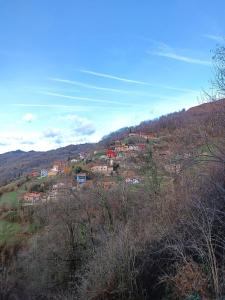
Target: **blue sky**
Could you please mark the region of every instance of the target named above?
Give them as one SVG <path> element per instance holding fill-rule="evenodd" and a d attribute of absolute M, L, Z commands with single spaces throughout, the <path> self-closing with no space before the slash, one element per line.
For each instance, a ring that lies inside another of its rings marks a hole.
<path fill-rule="evenodd" d="M 97 141 L 104 135 L 119 128 L 137 124 L 141 121 L 154 118 L 164 114 L 197 105 L 202 90 L 208 88 L 213 75 L 213 69 L 211 61 L 212 51 L 217 45 L 223 43 L 225 20 L 224 15 L 225 1 L 181 0 L 161 1 L 149 0 L 0 0 L 0 153 L 15 149 L 30 150 L 48 150 L 71 144 Z"/>

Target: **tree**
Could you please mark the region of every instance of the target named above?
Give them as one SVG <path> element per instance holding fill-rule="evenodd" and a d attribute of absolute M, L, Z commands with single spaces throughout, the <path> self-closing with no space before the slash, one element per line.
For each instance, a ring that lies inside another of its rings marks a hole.
<path fill-rule="evenodd" d="M 146 179 L 146 183 L 150 194 L 159 195 L 161 182 L 160 178 L 158 174 L 158 168 L 154 158 L 153 155 L 152 147 L 149 145 L 147 147 L 147 151 L 143 157 L 143 168 L 142 168 L 145 174 Z"/>
<path fill-rule="evenodd" d="M 77 174 L 82 172 L 82 167 L 81 166 L 77 166 L 77 168 L 76 166 L 74 170 L 75 174 Z"/>
<path fill-rule="evenodd" d="M 220 46 L 214 51 L 213 60 L 215 68 L 215 79 L 213 83 L 213 86 L 219 94 L 225 95 L 225 46 Z"/>

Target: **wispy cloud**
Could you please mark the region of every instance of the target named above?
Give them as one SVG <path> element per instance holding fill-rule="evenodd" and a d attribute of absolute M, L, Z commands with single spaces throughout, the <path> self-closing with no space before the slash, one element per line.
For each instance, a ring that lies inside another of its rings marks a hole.
<path fill-rule="evenodd" d="M 72 96 L 68 95 L 61 94 L 50 92 L 40 92 L 41 94 L 55 97 L 65 99 L 76 100 L 80 100 L 90 102 L 95 102 L 105 104 L 115 104 L 118 108 L 118 103 L 119 105 L 119 106 L 130 107 L 133 105 L 134 107 L 147 108 L 148 106 L 148 104 L 136 103 L 131 103 L 133 102 L 126 103 L 119 101 L 114 101 L 101 99 L 97 99 L 85 97 Z M 169 100 L 174 101 L 172 100 L 177 99 L 177 95 L 176 97 L 172 96 L 164 96 L 156 94 L 153 94 L 152 96 L 145 100 L 155 99 L 154 100 L 158 99 L 159 100 Z M 197 91 L 188 91 L 188 93 L 197 93 Z"/>
<path fill-rule="evenodd" d="M 24 141 L 23 141 L 19 144 L 24 145 L 32 145 L 36 144 L 32 141 L 26 140 Z"/>
<path fill-rule="evenodd" d="M 135 80 L 125 78 L 117 76 L 115 76 L 103 73 L 96 72 L 94 71 L 80 70 L 81 72 L 96 76 L 101 77 L 113 79 L 120 81 L 132 83 L 140 84 L 152 87 L 177 91 L 188 92 L 197 92 L 193 90 L 194 89 L 176 87 L 167 85 L 164 85 L 147 82 Z M 146 97 L 146 93 L 140 93 L 141 94 Z M 154 95 L 147 95 L 150 96 L 156 96 Z M 137 93 L 139 94 L 139 92 Z M 133 94 L 133 91 L 132 92 Z"/>
<path fill-rule="evenodd" d="M 154 48 L 157 48 L 150 51 L 147 51 L 148 54 L 158 56 L 164 57 L 179 61 L 185 62 L 191 64 L 197 64 L 201 65 L 210 66 L 212 65 L 211 61 L 193 57 L 192 56 L 182 55 L 178 52 L 181 52 L 174 49 L 168 45 L 162 42 L 154 42 Z"/>
<path fill-rule="evenodd" d="M 137 84 L 142 85 L 153 85 L 149 83 L 144 81 L 135 80 L 122 77 L 117 76 L 110 74 L 102 73 L 89 70 L 81 69 L 80 72 L 85 73 L 90 75 L 94 75 L 94 76 L 106 78 L 124 82 Z"/>
<path fill-rule="evenodd" d="M 22 120 L 23 118 L 23 121 L 30 123 L 36 119 L 36 116 L 31 113 L 27 113 L 23 116 Z"/>
<path fill-rule="evenodd" d="M 204 34 L 203 37 L 207 38 L 220 43 L 224 43 L 225 41 L 225 36 L 214 35 L 210 34 Z"/>
<path fill-rule="evenodd" d="M 60 130 L 55 128 L 49 128 L 43 132 L 43 136 L 46 138 L 53 138 L 61 136 L 61 134 L 62 134 Z"/>
<path fill-rule="evenodd" d="M 93 122 L 84 117 L 81 117 L 75 114 L 69 114 L 65 116 L 61 116 L 60 119 L 67 122 L 68 123 L 69 121 L 72 125 L 73 130 L 76 134 L 77 135 L 81 136 L 86 135 L 90 136 L 91 135 L 94 133 L 95 133 L 95 127 Z"/>
<path fill-rule="evenodd" d="M 203 60 L 187 56 L 183 56 L 176 53 L 170 52 L 155 52 L 151 53 L 160 56 L 169 58 L 180 61 L 183 61 L 187 63 L 194 64 L 198 64 L 202 65 L 211 66 L 211 62 L 207 60 Z"/>
<path fill-rule="evenodd" d="M 93 85 L 91 85 L 77 81 L 70 80 L 66 79 L 50 77 L 49 80 L 56 82 L 63 83 L 67 84 L 74 85 L 85 88 L 98 90 L 102 91 L 117 92 L 115 93 L 129 94 L 143 96 L 154 97 L 161 96 L 159 95 L 155 95 L 151 93 L 150 94 L 148 93 L 139 91 L 131 90 L 116 89 L 112 88 L 104 87 Z M 164 85 L 149 83 L 146 82 L 146 86 L 147 84 L 151 87 L 153 87 L 165 89 L 177 91 L 188 92 L 193 92 L 194 90 L 186 88 L 182 88 Z"/>
<path fill-rule="evenodd" d="M 56 82 L 63 83 L 67 84 L 74 85 L 85 88 L 98 90 L 102 91 L 106 91 L 119 93 L 123 93 L 128 94 L 133 93 L 133 91 L 124 90 L 111 88 L 98 86 L 94 85 L 91 85 L 77 81 L 69 80 L 68 79 L 54 78 L 50 77 L 49 80 Z"/>
<path fill-rule="evenodd" d="M 39 92 L 39 93 L 44 95 L 51 96 L 59 98 L 69 99 L 74 100 L 78 100 L 90 102 L 95 102 L 105 104 L 114 104 L 118 105 L 118 104 L 122 105 L 129 106 L 129 105 L 130 104 L 117 101 L 113 101 L 104 99 L 98 99 L 86 97 L 73 96 L 62 94 L 51 92 Z"/>
<path fill-rule="evenodd" d="M 207 66 L 211 66 L 212 65 L 211 61 L 194 58 L 189 56 L 185 56 L 178 54 L 174 52 L 170 52 L 156 51 L 148 51 L 149 54 L 152 54 L 158 56 L 169 58 L 176 60 L 185 62 L 191 64 L 198 64 Z"/>

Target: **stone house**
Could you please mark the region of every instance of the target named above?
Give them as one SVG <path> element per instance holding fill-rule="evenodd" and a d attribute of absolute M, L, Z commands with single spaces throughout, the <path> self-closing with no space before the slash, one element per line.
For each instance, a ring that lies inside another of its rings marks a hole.
<path fill-rule="evenodd" d="M 107 175 L 111 175 L 112 171 L 113 173 L 113 168 L 112 166 L 102 165 L 96 165 L 92 167 L 91 166 L 91 170 L 93 173 L 97 173 Z"/>

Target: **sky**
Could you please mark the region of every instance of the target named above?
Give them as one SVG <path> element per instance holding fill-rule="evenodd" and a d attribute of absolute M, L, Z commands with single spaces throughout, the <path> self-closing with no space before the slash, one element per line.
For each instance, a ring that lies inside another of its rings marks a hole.
<path fill-rule="evenodd" d="M 142 121 L 156 118 L 161 115 L 198 105 L 201 100 L 202 91 L 208 89 L 214 72 L 212 61 L 213 50 L 224 42 L 225 30 L 225 2 L 221 0 L 210 1 L 205 0 L 48 0 L 0 0 L 0 153 L 20 149 L 26 151 L 34 150 L 39 151 L 54 149 L 71 144 L 99 141 L 103 136 L 122 127 L 136 125 Z"/>

